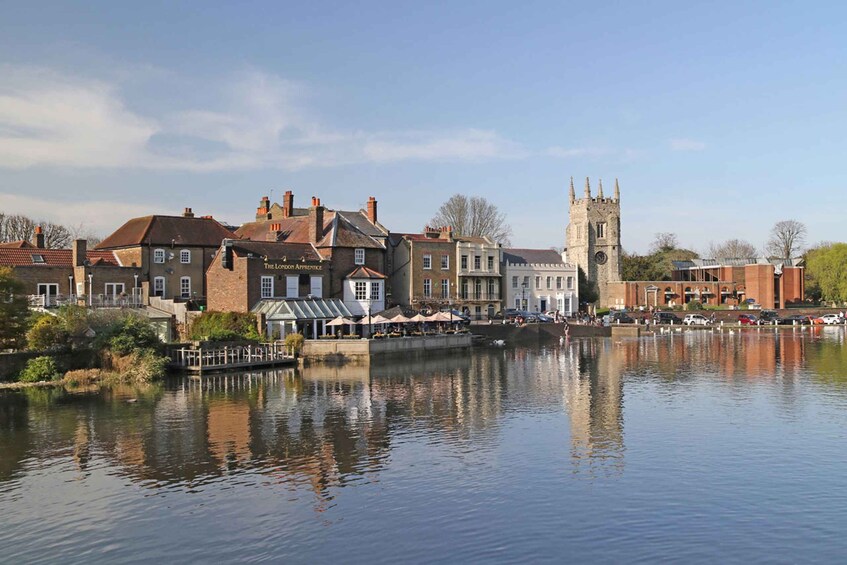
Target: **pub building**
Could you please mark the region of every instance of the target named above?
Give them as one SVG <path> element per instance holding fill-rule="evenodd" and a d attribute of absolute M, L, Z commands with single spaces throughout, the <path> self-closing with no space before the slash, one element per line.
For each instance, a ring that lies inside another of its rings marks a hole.
<path fill-rule="evenodd" d="M 283 338 L 287 333 L 299 332 L 311 340 L 332 331 L 325 324 L 340 315 L 348 317 L 352 315 L 341 299 L 324 297 L 325 279 L 329 276 L 330 263 L 322 259 L 313 245 L 308 243 L 287 243 L 226 239 L 206 272 L 208 291 L 207 304 L 210 311 L 241 312 L 253 312 L 259 315 L 268 337 Z"/>

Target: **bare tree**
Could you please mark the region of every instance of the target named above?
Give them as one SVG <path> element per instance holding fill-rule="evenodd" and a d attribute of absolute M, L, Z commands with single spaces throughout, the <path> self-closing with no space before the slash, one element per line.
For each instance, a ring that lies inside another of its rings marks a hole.
<path fill-rule="evenodd" d="M 77 236 L 84 238 L 82 228 L 72 228 L 46 221 L 35 221 L 25 215 L 9 215 L 0 213 L 0 242 L 31 241 L 37 226 L 41 226 L 45 241 L 45 248 L 67 248 Z"/>
<path fill-rule="evenodd" d="M 708 258 L 751 258 L 758 256 L 758 251 L 755 246 L 746 240 L 736 239 L 731 239 L 726 241 L 718 243 L 710 243 L 707 253 Z"/>
<path fill-rule="evenodd" d="M 27 241 L 31 239 L 34 233 L 35 223 L 28 217 L 21 215 L 9 215 L 4 218 L 4 241 Z"/>
<path fill-rule="evenodd" d="M 68 229 L 71 237 L 71 241 L 81 239 L 87 240 L 88 247 L 91 248 L 102 242 L 102 237 L 82 223 L 73 226 L 70 226 Z"/>
<path fill-rule="evenodd" d="M 459 235 L 480 237 L 487 236 L 497 242 L 507 245 L 511 245 L 510 238 L 512 234 L 511 227 L 506 223 L 505 214 L 501 213 L 496 206 L 482 197 L 469 197 L 459 194 L 455 194 L 442 204 L 435 216 L 430 221 L 431 226 L 452 226 L 454 232 Z"/>
<path fill-rule="evenodd" d="M 806 226 L 801 222 L 792 219 L 780 221 L 775 224 L 772 229 L 766 247 L 768 254 L 781 259 L 787 259 L 801 254 L 804 245 L 807 232 Z"/>
<path fill-rule="evenodd" d="M 660 251 L 667 251 L 678 248 L 679 244 L 677 235 L 669 232 L 664 232 L 660 233 L 656 233 L 654 240 L 650 248 L 650 252 L 653 253 Z"/>

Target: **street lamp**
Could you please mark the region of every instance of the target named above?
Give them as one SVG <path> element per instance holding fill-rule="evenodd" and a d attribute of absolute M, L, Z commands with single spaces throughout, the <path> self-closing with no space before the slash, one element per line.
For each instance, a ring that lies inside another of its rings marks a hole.
<path fill-rule="evenodd" d="M 93 274 L 89 273 L 88 275 L 89 289 L 89 306 L 93 306 Z"/>
<path fill-rule="evenodd" d="M 527 287 L 527 283 L 528 282 L 524 281 L 521 286 L 522 286 L 522 300 L 521 304 L 522 306 L 521 310 L 528 310 L 527 305 L 526 293 Z"/>

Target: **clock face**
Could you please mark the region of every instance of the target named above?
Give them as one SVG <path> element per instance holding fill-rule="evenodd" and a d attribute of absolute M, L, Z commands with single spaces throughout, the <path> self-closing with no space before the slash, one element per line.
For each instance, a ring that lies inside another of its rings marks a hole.
<path fill-rule="evenodd" d="M 595 259 L 596 263 L 602 265 L 606 263 L 608 258 L 606 254 L 602 251 L 598 251 L 595 255 Z"/>

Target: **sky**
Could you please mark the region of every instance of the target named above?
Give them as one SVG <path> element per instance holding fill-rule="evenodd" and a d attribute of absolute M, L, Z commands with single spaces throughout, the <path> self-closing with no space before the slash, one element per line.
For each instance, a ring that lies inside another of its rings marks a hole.
<path fill-rule="evenodd" d="M 847 198 L 841 169 L 847 147 L 847 39 L 843 33 L 847 4 L 830 2 L 335 2 L 0 2 L 0 211 L 68 224 L 106 235 L 133 216 L 193 210 L 236 225 L 252 219 L 260 198 L 292 190 L 299 205 L 317 196 L 331 209 L 357 209 L 375 195 L 382 224 L 397 232 L 419 231 L 453 193 L 484 196 L 506 214 L 516 247 L 562 247 L 568 216 L 568 182 L 573 176 L 579 195 L 588 176 L 594 191 L 600 178 L 608 195 L 617 177 L 621 187 L 622 243 L 626 251 L 645 253 L 657 232 L 674 232 L 683 246 L 703 251 L 711 244 L 738 237 L 762 247 L 774 222 L 793 218 L 808 225 L 808 242 L 840 241 Z"/>

